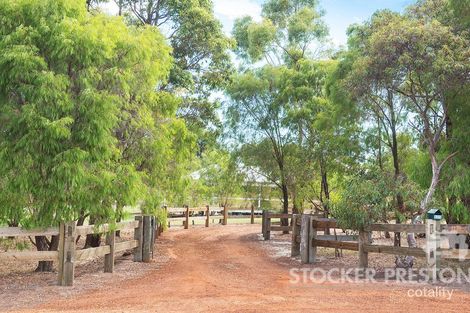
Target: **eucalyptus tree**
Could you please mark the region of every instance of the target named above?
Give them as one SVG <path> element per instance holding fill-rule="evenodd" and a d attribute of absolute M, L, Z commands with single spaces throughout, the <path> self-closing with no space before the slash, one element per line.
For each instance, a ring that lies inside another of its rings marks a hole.
<path fill-rule="evenodd" d="M 349 28 L 348 51 L 342 62 L 350 63 L 350 71 L 345 79 L 346 85 L 352 96 L 363 108 L 367 116 L 372 118 L 371 124 L 377 123 L 378 135 L 378 155 L 380 168 L 384 170 L 381 144 L 382 140 L 391 151 L 394 176 L 396 183 L 400 183 L 404 178 L 400 164 L 400 154 L 398 140 L 399 131 L 404 129 L 407 110 L 407 103 L 396 90 L 397 82 L 385 71 L 379 71 L 370 66 L 369 43 L 370 38 L 375 31 L 399 14 L 384 10 L 376 12 L 369 21 L 361 25 L 355 25 Z M 398 193 L 396 197 L 396 222 L 401 223 L 401 217 L 405 212 L 405 203 L 402 195 Z M 400 233 L 395 233 L 394 244 L 400 247 Z"/>
<path fill-rule="evenodd" d="M 427 148 L 431 163 L 433 176 L 428 191 L 421 204 L 419 213 L 423 213 L 428 207 L 438 184 L 443 167 L 448 160 L 455 156 L 455 152 L 449 153 L 438 159 L 438 151 L 449 110 L 449 104 L 446 100 L 446 93 L 465 83 L 469 78 L 469 69 L 468 58 L 470 54 L 469 43 L 466 38 L 456 35 L 447 27 L 435 20 L 428 21 L 407 16 L 395 16 L 380 27 L 371 36 L 368 47 L 370 55 L 369 68 L 375 72 L 387 73 L 394 82 L 393 90 L 401 95 L 405 101 L 409 102 L 410 108 L 416 115 L 415 121 L 412 125 L 421 135 L 421 140 Z"/>
<path fill-rule="evenodd" d="M 470 85 L 468 81 L 461 85 L 457 85 L 454 89 L 446 90 L 445 101 L 448 105 L 448 112 L 446 119 L 444 130 L 445 136 L 442 136 L 438 154 L 443 154 L 457 152 L 456 156 L 451 160 L 442 173 L 440 183 L 437 191 L 440 202 L 445 209 L 444 211 L 447 222 L 452 223 L 466 223 L 469 219 L 470 213 L 469 188 L 470 162 L 468 158 L 468 136 L 467 127 L 463 126 L 469 124 L 468 106 L 465 99 L 469 99 Z M 408 9 L 409 14 L 417 18 L 429 20 L 433 19 L 448 27 L 457 36 L 470 39 L 470 33 L 467 28 L 470 23 L 468 15 L 468 1 L 438 0 L 422 0 Z"/>
<path fill-rule="evenodd" d="M 83 214 L 91 215 L 104 221 L 114 221 L 116 216 L 115 205 L 133 205 L 147 193 L 146 177 L 136 169 L 136 162 L 122 162 L 125 152 L 116 133 L 123 122 L 131 120 L 137 123 L 151 119 L 164 105 L 155 99 L 155 86 L 167 79 L 171 64 L 170 50 L 161 34 L 150 28 L 139 29 L 126 26 L 121 19 L 97 14 L 89 15 L 83 3 L 70 0 L 50 0 L 42 1 L 25 0 L 21 1 L 3 1 L 0 10 L 0 154 L 2 185 L 5 189 L 0 198 L 2 219 L 18 220 L 20 225 L 26 227 L 41 227 L 54 226 L 63 221 L 77 220 Z M 57 249 L 58 238 L 49 239 L 38 235 L 34 241 L 38 250 Z M 52 262 L 40 262 L 37 270 L 52 270 Z"/>
<path fill-rule="evenodd" d="M 444 132 L 452 105 L 448 98 L 449 92 L 458 92 L 460 86 L 468 82 L 470 70 L 468 59 L 470 53 L 468 37 L 459 34 L 432 17 L 420 14 L 407 13 L 409 14 L 386 14 L 368 36 L 364 44 L 364 62 L 358 66 L 368 75 L 379 78 L 387 83 L 387 88 L 408 104 L 408 110 L 413 113 L 413 118 L 409 120 L 409 124 L 419 136 L 419 144 L 427 149 L 432 171 L 432 178 L 418 210 L 414 215 L 414 219 L 428 209 L 441 177 L 444 165 L 456 155 L 457 151 L 452 151 L 440 149 L 444 141 Z M 411 256 L 399 261 L 399 266 L 411 266 L 413 261 Z M 408 234 L 408 241 L 410 246 L 415 246 L 414 234 Z"/>
<path fill-rule="evenodd" d="M 188 128 L 199 135 L 200 145 L 209 144 L 212 140 L 210 135 L 217 135 L 220 122 L 216 111 L 219 107 L 220 103 L 211 96 L 214 91 L 220 90 L 226 86 L 232 67 L 229 51 L 232 47 L 232 42 L 223 32 L 221 23 L 214 15 L 212 0 L 118 0 L 114 2 L 119 6 L 119 14 L 124 14 L 136 25 L 150 25 L 158 29 L 165 35 L 167 42 L 171 45 L 174 61 L 168 82 L 159 86 L 161 90 L 171 92 L 182 99 L 178 109 L 178 115 L 185 120 Z"/>
<path fill-rule="evenodd" d="M 235 51 L 242 61 L 241 72 L 233 77 L 228 93 L 231 98 L 228 109 L 232 128 L 238 136 L 239 142 L 248 146 L 244 150 L 247 163 L 256 160 L 261 161 L 255 167 L 259 169 L 272 161 L 276 166 L 262 173 L 278 186 L 282 194 L 284 212 L 288 212 L 289 202 L 289 184 L 288 159 L 293 156 L 288 154 L 294 150 L 288 147 L 303 141 L 303 128 L 298 126 L 294 132 L 288 118 L 289 112 L 292 108 L 301 106 L 304 104 L 295 102 L 285 96 L 286 80 L 302 61 L 315 56 L 315 52 L 323 48 L 322 44 L 327 34 L 327 29 L 321 18 L 322 14 L 318 9 L 318 1 L 308 0 L 287 1 L 269 0 L 262 4 L 262 21 L 256 23 L 250 16 L 237 19 L 232 33 L 237 43 Z"/>

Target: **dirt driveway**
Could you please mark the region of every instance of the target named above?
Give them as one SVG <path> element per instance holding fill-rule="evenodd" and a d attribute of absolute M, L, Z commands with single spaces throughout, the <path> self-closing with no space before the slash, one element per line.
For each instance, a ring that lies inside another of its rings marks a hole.
<path fill-rule="evenodd" d="M 165 232 L 159 240 L 172 243 L 161 253 L 167 253 L 171 259 L 162 268 L 149 271 L 144 277 L 122 281 L 118 284 L 83 293 L 64 299 L 57 297 L 42 305 L 20 312 L 214 312 L 465 312 L 470 305 L 470 293 L 455 291 L 451 300 L 440 298 L 412 298 L 406 295 L 411 286 L 380 283 L 358 284 L 354 283 L 338 284 L 312 284 L 296 286 L 290 283 L 289 268 L 299 264 L 293 261 L 276 259 L 270 256 L 265 244 L 260 243 L 259 235 L 260 225 L 231 225 Z"/>

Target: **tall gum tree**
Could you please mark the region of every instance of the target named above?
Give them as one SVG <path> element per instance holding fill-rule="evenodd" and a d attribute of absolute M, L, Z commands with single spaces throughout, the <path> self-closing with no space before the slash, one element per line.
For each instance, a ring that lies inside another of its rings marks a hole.
<path fill-rule="evenodd" d="M 212 0 L 118 0 L 114 2 L 119 6 L 119 14 L 125 16 L 135 25 L 149 25 L 158 29 L 166 38 L 167 42 L 171 45 L 174 62 L 167 83 L 160 85 L 159 88 L 174 94 L 181 98 L 177 113 L 179 117 L 184 119 L 188 128 L 199 136 L 200 151 L 204 149 L 204 145 L 212 144 L 214 140 L 212 137 L 217 136 L 220 122 L 216 112 L 220 105 L 219 101 L 211 97 L 214 91 L 220 91 L 225 87 L 232 70 L 232 66 L 229 52 L 234 43 L 223 32 L 221 22 L 214 16 Z"/>
<path fill-rule="evenodd" d="M 384 72 L 376 71 L 368 67 L 369 58 L 367 42 L 374 31 L 390 19 L 393 19 L 396 14 L 386 10 L 374 13 L 370 21 L 362 25 L 355 25 L 349 29 L 348 50 L 345 57 L 343 57 L 343 62 L 352 63 L 350 71 L 346 80 L 346 84 L 351 94 L 357 101 L 365 111 L 366 115 L 372 119 L 371 124 L 377 123 L 378 135 L 378 155 L 380 168 L 384 170 L 382 154 L 382 140 L 390 150 L 392 159 L 395 182 L 399 185 L 404 178 L 400 165 L 400 155 L 398 147 L 398 137 L 400 129 L 403 126 L 406 119 L 407 105 L 398 92 L 395 91 L 395 81 Z M 405 212 L 405 203 L 402 195 L 399 192 L 396 196 L 396 222 L 401 223 L 401 217 Z M 394 246 L 400 246 L 400 233 L 395 233 L 394 240 Z"/>
<path fill-rule="evenodd" d="M 323 48 L 322 42 L 327 34 L 327 29 L 322 20 L 317 1 L 311 0 L 282 1 L 276 0 L 270 0 L 263 3 L 262 10 L 263 21 L 257 23 L 250 17 L 241 18 L 235 21 L 234 28 L 232 33 L 237 43 L 236 52 L 242 61 L 241 73 L 232 78 L 233 83 L 228 89 L 228 93 L 231 98 L 229 110 L 232 114 L 232 125 L 238 125 L 238 130 L 244 129 L 246 133 L 239 137 L 241 143 L 250 143 L 251 147 L 258 146 L 261 150 L 269 147 L 272 158 L 277 164 L 277 170 L 276 179 L 272 179 L 282 192 L 283 211 L 288 213 L 289 203 L 288 176 L 286 163 L 287 157 L 287 146 L 302 139 L 302 131 L 300 127 L 293 133 L 286 124 L 289 107 L 297 104 L 288 102 L 283 95 L 283 81 L 289 70 L 294 68 L 301 60 L 315 56 L 315 52 Z M 256 149 L 251 149 L 252 152 L 263 152 Z M 283 225 L 287 225 L 287 220 L 282 220 Z M 251 131 L 246 131 L 248 126 Z"/>
<path fill-rule="evenodd" d="M 447 92 L 457 90 L 469 80 L 469 65 L 468 60 L 470 53 L 468 38 L 453 32 L 451 28 L 442 24 L 438 20 L 411 14 L 400 15 L 396 14 L 378 26 L 368 39 L 366 47 L 368 56 L 364 66 L 368 71 L 379 74 L 383 73 L 391 83 L 393 93 L 399 94 L 408 105 L 410 111 L 414 113 L 415 119 L 409 124 L 420 136 L 420 142 L 427 150 L 431 164 L 432 176 L 428 189 L 413 220 L 427 210 L 432 202 L 434 194 L 438 186 L 444 166 L 451 159 L 456 155 L 457 151 L 448 151 L 439 154 L 439 148 L 443 141 L 444 132 L 451 104 L 447 100 Z M 416 245 L 413 233 L 408 235 L 408 242 L 411 247 Z M 412 265 L 412 257 L 408 257 L 402 265 L 406 267 Z"/>

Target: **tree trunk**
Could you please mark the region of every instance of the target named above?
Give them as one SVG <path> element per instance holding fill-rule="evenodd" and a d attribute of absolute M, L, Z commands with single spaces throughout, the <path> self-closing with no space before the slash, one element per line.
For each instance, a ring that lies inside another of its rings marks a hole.
<path fill-rule="evenodd" d="M 457 202 L 457 198 L 455 195 L 451 195 L 448 200 L 448 213 L 446 218 L 446 222 L 449 224 L 459 224 L 459 222 L 455 217 L 452 211 L 452 209 L 455 205 Z"/>
<path fill-rule="evenodd" d="M 101 234 L 88 234 L 86 238 L 84 249 L 88 248 L 99 247 L 101 243 Z"/>
<path fill-rule="evenodd" d="M 84 247 L 85 249 L 88 248 L 99 247 L 101 243 L 101 234 L 88 234 L 86 237 L 86 239 Z M 90 216 L 90 225 L 93 225 L 96 221 L 96 219 L 94 217 Z"/>
<path fill-rule="evenodd" d="M 382 153 L 382 127 L 380 121 L 380 117 L 377 116 L 378 137 L 378 150 L 377 157 L 380 170 L 384 171 L 383 170 L 383 166 Z"/>
<path fill-rule="evenodd" d="M 400 175 L 401 175 L 399 163 L 398 145 L 396 127 L 396 117 L 394 108 L 393 103 L 393 95 L 389 90 L 388 97 L 389 101 L 390 121 L 390 127 L 392 144 L 391 149 L 393 161 L 394 171 L 394 179 L 396 184 L 400 184 Z M 398 192 L 396 195 L 396 208 L 398 212 L 403 213 L 405 212 L 403 196 Z M 400 232 L 394 232 L 394 246 L 401 247 L 401 239 Z M 396 222 L 400 223 L 398 216 L 396 218 Z"/>
<path fill-rule="evenodd" d="M 288 190 L 287 185 L 284 181 L 282 184 L 283 206 L 283 213 L 288 213 L 288 208 L 289 204 L 288 199 Z M 282 220 L 281 218 L 281 225 L 284 226 L 288 226 L 289 224 L 288 220 L 287 218 L 283 218 Z M 284 234 L 288 234 L 290 232 L 288 231 L 283 231 Z"/>
<path fill-rule="evenodd" d="M 431 201 L 438 184 L 440 175 L 440 169 L 437 163 L 437 162 L 434 150 L 431 155 L 432 173 L 432 180 L 425 197 L 424 198 L 421 202 L 420 207 L 419 215 L 425 212 L 426 212 L 427 209 Z"/>
<path fill-rule="evenodd" d="M 35 240 L 36 246 L 37 251 L 57 251 L 58 248 L 59 238 L 58 236 L 52 236 L 50 242 L 48 242 L 46 236 L 35 236 Z M 53 270 L 53 261 L 39 261 L 36 269 L 34 270 L 37 272 L 52 272 Z"/>
<path fill-rule="evenodd" d="M 329 217 L 329 205 L 330 197 L 328 181 L 327 177 L 327 173 L 322 166 L 322 187 L 323 193 L 326 199 L 322 204 L 324 211 L 324 217 L 327 218 Z M 326 227 L 324 233 L 327 235 L 331 234 L 330 233 L 330 229 Z"/>

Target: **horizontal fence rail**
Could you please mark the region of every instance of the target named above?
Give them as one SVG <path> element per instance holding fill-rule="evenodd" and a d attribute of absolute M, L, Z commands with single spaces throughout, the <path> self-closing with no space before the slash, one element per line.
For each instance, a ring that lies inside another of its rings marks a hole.
<path fill-rule="evenodd" d="M 369 232 L 374 231 L 381 231 L 398 232 L 419 233 L 424 233 L 425 231 L 425 225 L 423 224 L 373 224 L 369 226 L 364 229 Z"/>
<path fill-rule="evenodd" d="M 0 253 L 0 260 L 10 260 L 31 261 L 58 261 L 58 251 L 14 251 L 12 252 L 8 252 Z"/>
<path fill-rule="evenodd" d="M 185 206 L 186 207 L 172 208 L 165 208 L 167 219 L 167 227 L 175 226 L 175 222 L 181 222 L 180 227 L 181 225 L 186 229 L 188 229 L 190 224 L 195 225 L 195 221 L 205 221 L 205 227 L 209 227 L 211 221 L 218 221 L 218 224 L 227 225 L 229 219 L 243 219 L 250 218 L 250 223 L 254 224 L 256 219 L 261 218 L 262 210 L 256 210 L 253 205 L 251 209 L 243 210 L 237 209 L 233 209 L 226 207 L 213 207 L 209 206 L 203 207 L 192 208 Z"/>
<path fill-rule="evenodd" d="M 31 230 L 23 229 L 19 227 L 7 227 L 3 228 L 0 228 L 0 237 L 25 237 L 44 236 L 48 236 L 59 235 L 59 228 L 34 229 Z"/>

